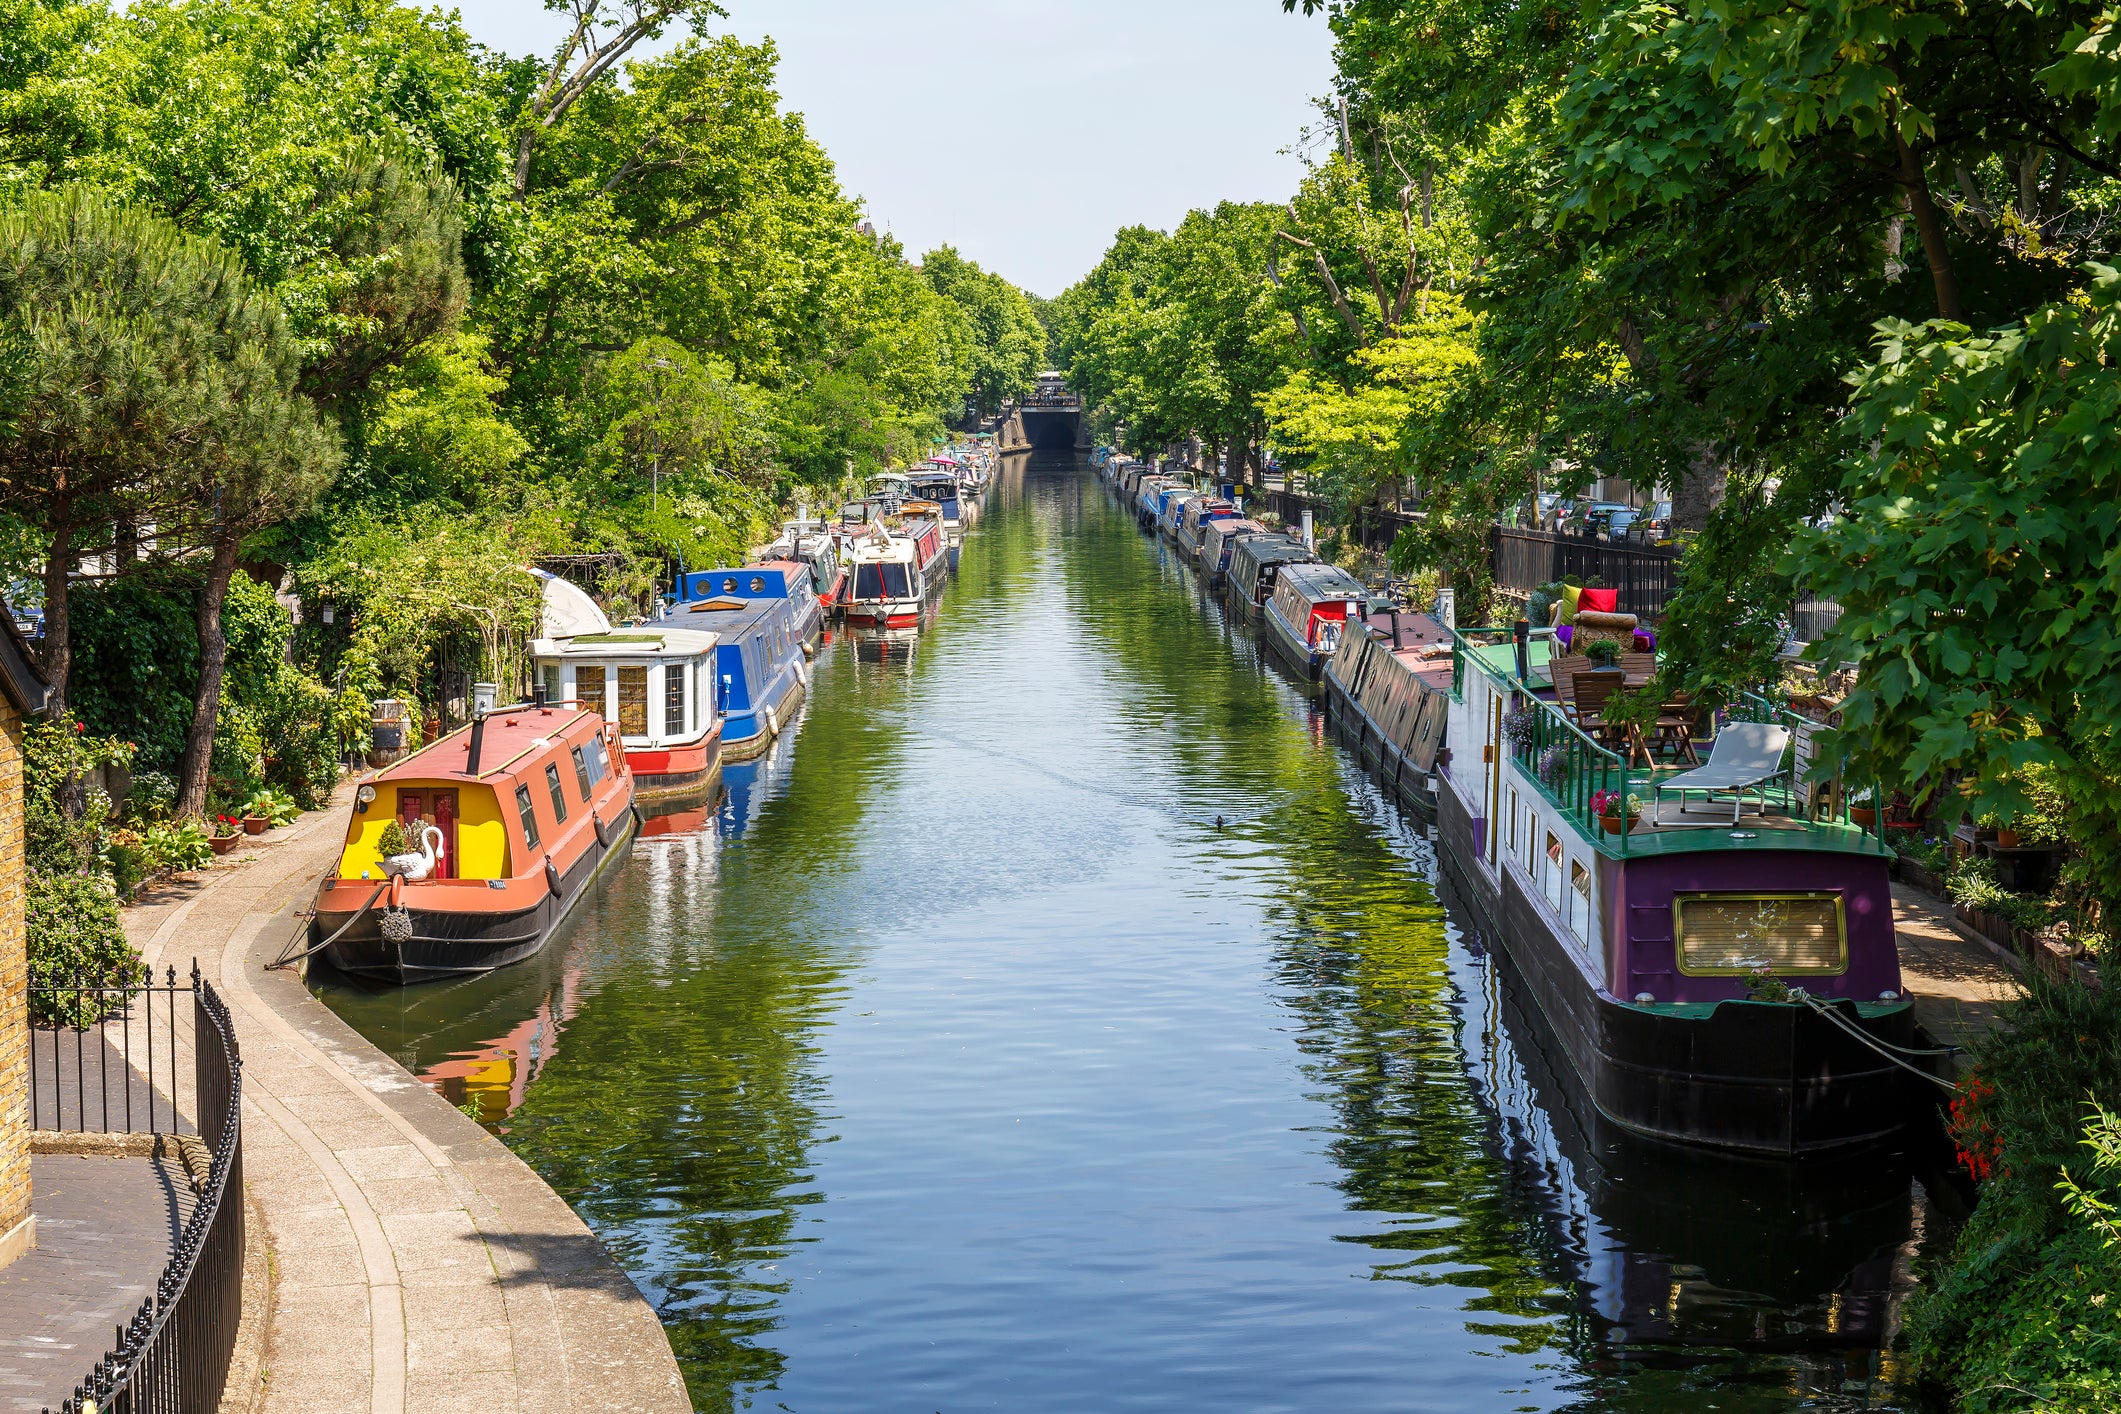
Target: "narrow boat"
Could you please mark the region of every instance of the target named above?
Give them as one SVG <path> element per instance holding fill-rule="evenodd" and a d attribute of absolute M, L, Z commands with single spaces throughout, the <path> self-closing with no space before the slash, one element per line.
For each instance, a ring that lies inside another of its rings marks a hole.
<path fill-rule="evenodd" d="M 828 618 L 842 609 L 848 576 L 837 539 L 826 524 L 800 517 L 783 525 L 780 536 L 764 548 L 760 558 L 764 561 L 795 561 L 806 566 L 810 574 L 812 591 L 824 616 Z"/>
<path fill-rule="evenodd" d="M 1316 554 L 1299 539 L 1278 533 L 1241 538 L 1233 548 L 1224 586 L 1225 601 L 1249 623 L 1257 624 L 1284 568 L 1290 565 L 1316 562 Z"/>
<path fill-rule="evenodd" d="M 1350 623 L 1323 672 L 1330 723 L 1381 784 L 1433 820 L 1435 808 L 1433 770 L 1447 730 L 1453 655 L 1449 631 L 1427 614 L 1374 615 L 1370 624 Z"/>
<path fill-rule="evenodd" d="M 1243 537 L 1268 534 L 1262 523 L 1248 519 L 1233 517 L 1210 520 L 1203 524 L 1198 558 L 1201 571 L 1210 588 L 1220 588 L 1226 579 L 1236 545 Z"/>
<path fill-rule="evenodd" d="M 809 567 L 794 560 L 768 560 L 738 567 L 687 573 L 679 582 L 675 602 L 677 607 L 709 601 L 784 601 L 790 608 L 790 620 L 804 654 L 814 654 L 825 615 L 814 589 Z"/>
<path fill-rule="evenodd" d="M 1742 818 L 1733 795 L 1707 804 L 1658 798 L 1656 778 L 1584 733 L 1557 702 L 1552 665 L 1547 642 L 1512 643 L 1506 629 L 1455 634 L 1453 692 L 1437 803 L 1442 858 L 1482 922 L 1482 932 L 1509 955 L 1559 1049 L 1598 1111 L 1619 1126 L 1666 1140 L 1791 1159 L 1857 1149 L 1891 1138 L 1913 1110 L 1904 1087 L 1911 1082 L 1888 1049 L 1912 1042 L 1912 1005 L 1902 996 L 1888 869 L 1893 852 L 1836 805 L 1819 805 L 1785 767 L 1778 784 L 1760 784 Z M 1736 742 L 1769 749 L 1786 740 L 1805 761 L 1816 725 L 1746 698 L 1734 713 L 1758 718 Z M 1643 813 L 1629 829 L 1622 811 L 1606 830 L 1600 793 L 1639 794 Z"/>
<path fill-rule="evenodd" d="M 720 639 L 715 634 L 649 626 L 616 631 L 589 595 L 565 580 L 533 570 L 545 581 L 541 636 L 531 644 L 531 666 L 542 702 L 585 707 L 617 727 L 637 794 L 644 798 L 711 791 L 721 769 L 722 729 L 715 664 Z"/>
<path fill-rule="evenodd" d="M 961 546 L 965 527 L 957 479 L 953 469 L 931 467 L 917 472 L 908 478 L 915 499 L 933 504 L 943 525 L 947 542 L 953 553 Z"/>
<path fill-rule="evenodd" d="M 924 609 L 935 602 L 948 575 L 948 553 L 941 520 L 935 515 L 918 513 L 915 508 L 926 503 L 907 504 L 903 513 L 874 520 L 848 543 L 852 579 L 846 611 L 847 621 L 882 628 L 907 628 L 919 626 Z"/>
<path fill-rule="evenodd" d="M 1234 520 L 1238 518 L 1237 508 L 1230 500 L 1214 496 L 1202 496 L 1187 502 L 1175 526 L 1174 537 L 1183 556 L 1196 564 L 1200 562 L 1204 527 L 1219 520 Z"/>
<path fill-rule="evenodd" d="M 719 595 L 675 604 L 644 629 L 678 629 L 713 634 L 719 639 L 716 651 L 717 705 L 722 717 L 722 757 L 727 762 L 747 760 L 763 752 L 793 715 L 808 685 L 804 665 L 805 642 L 789 597 L 765 595 L 755 598 Z M 747 567 L 734 573 L 745 575 L 763 567 Z"/>
<path fill-rule="evenodd" d="M 1350 620 L 1360 624 L 1367 615 L 1367 589 L 1351 575 L 1335 566 L 1313 563 L 1284 565 L 1261 617 L 1262 630 L 1270 645 L 1291 667 L 1311 681 L 1319 677 L 1326 660 L 1332 657 Z"/>
<path fill-rule="evenodd" d="M 342 972 L 397 984 L 487 972 L 535 954 L 634 832 L 633 780 L 617 730 L 594 711 L 563 705 L 522 704 L 495 711 L 415 752 L 357 788 L 337 871 L 320 885 L 309 930 L 310 945 Z M 387 824 L 396 821 L 413 848 L 386 860 L 378 846 Z"/>

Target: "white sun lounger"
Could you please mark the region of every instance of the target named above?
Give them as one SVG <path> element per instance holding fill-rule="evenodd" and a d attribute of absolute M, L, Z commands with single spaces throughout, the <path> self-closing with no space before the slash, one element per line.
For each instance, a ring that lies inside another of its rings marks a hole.
<path fill-rule="evenodd" d="M 1715 737 L 1709 761 L 1698 768 L 1653 784 L 1652 827 L 1660 826 L 1661 794 L 1668 790 L 1680 792 L 1680 814 L 1687 814 L 1686 796 L 1692 792 L 1732 794 L 1731 826 L 1739 822 L 1744 790 L 1762 788 L 1769 781 L 1786 774 L 1781 762 L 1792 735 L 1787 727 L 1743 722 L 1726 724 Z M 1762 791 L 1760 810 L 1765 811 L 1765 797 Z"/>

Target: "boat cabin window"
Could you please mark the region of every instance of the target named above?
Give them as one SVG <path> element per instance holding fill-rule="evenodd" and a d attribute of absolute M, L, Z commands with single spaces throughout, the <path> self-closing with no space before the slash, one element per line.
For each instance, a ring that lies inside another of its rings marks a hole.
<path fill-rule="evenodd" d="M 1591 913 L 1591 889 L 1589 872 L 1581 862 L 1570 861 L 1570 888 L 1568 899 L 1568 924 L 1578 938 L 1587 942 L 1591 939 L 1590 917 Z"/>
<path fill-rule="evenodd" d="M 1546 864 L 1542 870 L 1542 886 L 1548 901 L 1558 912 L 1562 906 L 1562 868 L 1563 856 L 1561 842 L 1555 834 L 1547 833 L 1545 837 Z"/>
<path fill-rule="evenodd" d="M 602 737 L 600 735 L 592 738 L 588 744 L 588 749 L 590 768 L 590 779 L 593 784 L 602 782 L 609 774 L 609 764 Z"/>
<path fill-rule="evenodd" d="M 854 598 L 861 600 L 898 599 L 909 597 L 909 585 L 907 566 L 897 563 L 864 563 L 857 566 Z"/>
<path fill-rule="evenodd" d="M 664 698 L 663 733 L 669 736 L 681 736 L 685 731 L 686 701 L 685 669 L 681 664 L 666 664 L 663 668 L 665 693 Z"/>
<path fill-rule="evenodd" d="M 589 802 L 591 791 L 591 774 L 581 746 L 575 746 L 570 750 L 581 800 L 585 803 Z"/>
<path fill-rule="evenodd" d="M 539 671 L 539 680 L 545 691 L 545 700 L 549 703 L 558 703 L 565 699 L 562 678 L 562 666 L 556 662 L 540 664 Z"/>
<path fill-rule="evenodd" d="M 762 576 L 752 576 L 749 582 L 749 588 L 751 593 L 762 593 L 765 588 L 765 582 Z"/>
<path fill-rule="evenodd" d="M 560 774 L 556 763 L 547 763 L 544 769 L 550 797 L 556 821 L 564 823 L 567 818 L 567 808 L 561 785 Z"/>
<path fill-rule="evenodd" d="M 1846 971 L 1848 956 L 1842 897 L 1837 892 L 1743 894 L 1676 894 L 1673 905 L 1679 971 L 1688 976 L 1745 974 L 1763 969 L 1777 975 L 1837 975 Z"/>
<path fill-rule="evenodd" d="M 576 668 L 576 695 L 582 707 L 586 710 L 595 712 L 609 720 L 611 716 L 611 706 L 607 689 L 607 675 L 605 667 L 598 665 L 583 665 Z"/>
<path fill-rule="evenodd" d="M 647 670 L 645 666 L 623 666 L 617 669 L 618 701 L 618 724 L 622 735 L 643 736 L 648 734 L 648 707 Z"/>
<path fill-rule="evenodd" d="M 540 839 L 530 794 L 527 786 L 517 785 L 515 793 L 522 830 L 527 844 L 532 849 L 539 847 Z"/>

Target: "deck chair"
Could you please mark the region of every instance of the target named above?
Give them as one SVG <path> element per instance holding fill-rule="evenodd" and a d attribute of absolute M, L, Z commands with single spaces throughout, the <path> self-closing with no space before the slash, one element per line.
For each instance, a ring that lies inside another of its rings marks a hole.
<path fill-rule="evenodd" d="M 1594 671 L 1572 675 L 1572 688 L 1576 724 L 1583 732 L 1609 747 L 1615 746 L 1615 737 L 1620 735 L 1619 730 L 1603 721 L 1608 703 L 1624 686 L 1623 674 L 1613 672 Z"/>
<path fill-rule="evenodd" d="M 1552 658 L 1546 667 L 1556 694 L 1556 701 L 1566 718 L 1574 722 L 1578 716 L 1575 694 L 1575 678 L 1578 673 L 1590 671 L 1595 666 L 1587 656 L 1576 654 Z"/>
<path fill-rule="evenodd" d="M 1688 814 L 1686 796 L 1695 791 L 1709 795 L 1712 802 L 1717 793 L 1730 792 L 1732 799 L 1731 827 L 1739 823 L 1745 789 L 1760 791 L 1760 813 L 1766 812 L 1765 783 L 1787 774 L 1781 762 L 1792 735 L 1787 727 L 1755 723 L 1736 722 L 1725 725 L 1714 739 L 1710 759 L 1705 765 L 1653 784 L 1652 827 L 1661 826 L 1661 795 L 1668 790 L 1680 792 L 1680 814 Z"/>

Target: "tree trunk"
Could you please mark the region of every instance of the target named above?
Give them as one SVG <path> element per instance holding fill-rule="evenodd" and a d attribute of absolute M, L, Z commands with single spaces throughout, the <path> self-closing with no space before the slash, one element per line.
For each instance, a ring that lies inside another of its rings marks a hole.
<path fill-rule="evenodd" d="M 226 641 L 222 618 L 223 605 L 237 563 L 238 539 L 226 532 L 215 541 L 208 578 L 202 588 L 197 617 L 200 665 L 194 713 L 182 759 L 176 815 L 181 816 L 203 814 L 206 808 L 208 779 L 226 659 Z"/>
<path fill-rule="evenodd" d="M 70 506 L 65 498 L 53 501 L 54 530 L 44 574 L 44 624 L 39 663 L 50 686 L 46 712 L 53 721 L 62 718 L 67 710 L 70 661 L 69 585 L 74 556 L 71 541 Z"/>
<path fill-rule="evenodd" d="M 1723 499 L 1728 479 L 1728 472 L 1713 443 L 1699 443 L 1695 448 L 1681 483 L 1672 489 L 1672 511 L 1671 524 L 1674 530 L 1700 531 L 1705 529 L 1711 511 Z"/>
<path fill-rule="evenodd" d="M 1963 308 L 1941 216 L 1931 199 L 1925 174 L 1910 145 L 1896 129 L 1899 159 L 1899 180 L 1906 192 L 1909 206 L 1932 277 L 1939 314 L 1943 319 L 1963 321 Z"/>
<path fill-rule="evenodd" d="M 1235 487 L 1243 487 L 1249 484 L 1247 461 L 1248 441 L 1242 433 L 1233 433 L 1228 440 L 1226 450 L 1226 479 Z"/>

